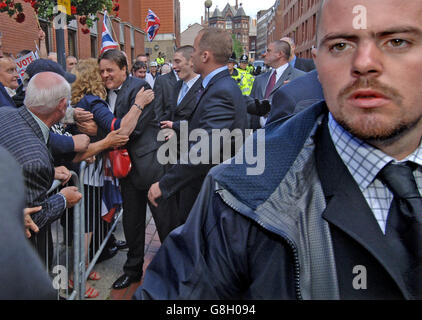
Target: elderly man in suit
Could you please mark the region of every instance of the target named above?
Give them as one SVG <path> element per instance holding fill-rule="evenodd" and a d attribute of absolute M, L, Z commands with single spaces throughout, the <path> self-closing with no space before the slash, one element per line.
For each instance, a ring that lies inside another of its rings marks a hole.
<path fill-rule="evenodd" d="M 159 179 L 163 173 L 163 168 L 157 161 L 155 152 L 158 148 L 157 136 L 160 128 L 158 123 L 155 119 L 154 109 L 152 103 L 146 106 L 137 104 L 135 100 L 138 93 L 142 88 L 146 90 L 151 88 L 146 81 L 128 75 L 127 59 L 120 50 L 108 50 L 99 57 L 99 68 L 102 79 L 108 91 L 107 99 L 111 110 L 117 118 L 122 118 L 130 112 L 139 117 L 134 130 L 129 137 L 127 147 L 133 167 L 127 177 L 120 179 L 123 204 L 123 226 L 128 248 L 127 260 L 123 268 L 124 274 L 113 283 L 113 289 L 123 289 L 136 282 L 140 282 L 143 272 L 146 212 L 148 199 L 147 194 L 150 185 Z M 151 211 L 159 228 L 160 219 L 154 210 Z"/>
<path fill-rule="evenodd" d="M 265 64 L 273 68 L 271 71 L 256 77 L 250 96 L 248 100 L 255 99 L 261 100 L 265 99 L 271 101 L 274 94 L 282 85 L 292 80 L 305 74 L 305 72 L 296 69 L 289 65 L 288 63 L 291 51 L 290 46 L 286 41 L 277 40 L 269 44 L 264 58 Z M 257 116 L 257 112 L 253 112 L 248 105 L 248 112 L 253 114 L 250 120 L 250 127 L 253 129 L 257 129 L 263 127 L 266 121 L 266 115 Z"/>
<path fill-rule="evenodd" d="M 64 116 L 70 94 L 70 86 L 65 79 L 56 73 L 50 72 L 42 72 L 32 77 L 28 84 L 24 101 L 25 105 L 19 109 L 8 107 L 0 108 L 0 144 L 8 150 L 22 167 L 26 188 L 26 207 L 42 206 L 41 210 L 32 215 L 33 220 L 40 230 L 37 235 L 30 238 L 43 260 L 47 257 L 46 246 L 47 238 L 52 238 L 49 229 L 49 225 L 61 216 L 65 208 L 73 207 L 82 197 L 76 187 L 65 187 L 58 194 L 48 197 L 47 192 L 55 178 L 65 181 L 70 178 L 70 172 L 64 167 L 54 168 L 52 157 L 47 146 L 50 133 L 49 128 L 60 120 Z"/>
<path fill-rule="evenodd" d="M 202 85 L 195 108 L 188 123 L 189 131 L 200 128 L 205 130 L 210 138 L 213 129 L 226 129 L 230 130 L 239 129 L 243 131 L 246 125 L 246 115 L 242 93 L 236 83 L 231 77 L 226 65 L 232 53 L 232 41 L 230 36 L 227 32 L 214 28 L 208 28 L 200 31 L 194 42 L 194 50 L 192 54 L 193 66 L 194 71 L 202 76 Z M 213 165 L 210 158 L 208 163 L 193 164 L 189 160 L 187 164 L 176 163 L 159 181 L 151 186 L 148 196 L 151 202 L 156 205 L 156 199 L 162 196 L 165 200 L 180 190 L 180 197 L 184 199 L 184 208 L 178 208 L 183 215 L 182 222 L 186 220 L 198 194 L 205 176 Z M 219 155 L 222 159 L 223 150 L 220 145 Z M 181 158 L 189 159 L 182 154 Z M 196 145 L 192 144 L 190 151 Z M 223 141 L 226 143 L 231 141 Z M 232 145 L 232 153 L 234 149 Z"/>

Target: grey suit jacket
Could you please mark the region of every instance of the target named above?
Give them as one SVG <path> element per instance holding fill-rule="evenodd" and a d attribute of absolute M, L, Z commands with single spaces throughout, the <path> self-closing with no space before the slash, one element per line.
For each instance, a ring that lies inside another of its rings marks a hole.
<path fill-rule="evenodd" d="M 26 188 L 25 193 L 25 206 L 29 207 L 42 206 L 42 210 L 30 216 L 40 229 L 49 224 L 60 217 L 63 212 L 65 206 L 63 197 L 57 194 L 48 197 L 47 193 L 54 179 L 54 171 L 53 160 L 45 142 L 39 126 L 26 107 L 16 108 L 4 107 L 0 109 L 0 144 L 14 156 L 22 169 Z"/>
<path fill-rule="evenodd" d="M 266 89 L 271 75 L 273 71 L 272 70 L 257 76 L 255 79 L 252 90 L 250 96 L 257 99 L 261 100 L 265 98 Z M 276 83 L 269 97 L 270 102 L 274 94 L 277 90 L 279 88 L 283 85 L 285 81 L 290 81 L 307 73 L 300 70 L 293 68 L 289 64 L 287 68 L 283 73 L 279 79 Z"/>
<path fill-rule="evenodd" d="M 52 286 L 52 282 L 47 273 L 40 259 L 25 237 L 23 227 L 23 210 L 25 203 L 25 188 L 20 166 L 7 150 L 0 146 L 0 220 L 1 218 L 0 229 L 0 270 L 0 299 L 16 300 L 41 299 L 55 299 L 55 292 Z"/>
<path fill-rule="evenodd" d="M 248 103 L 253 103 L 252 99 L 257 99 L 261 100 L 265 98 L 266 89 L 271 75 L 273 70 L 271 70 L 263 74 L 259 75 L 255 78 L 252 90 L 250 96 L 246 98 Z M 272 90 L 268 99 L 272 102 L 273 94 L 283 85 L 285 81 L 290 81 L 299 77 L 306 74 L 306 73 L 300 70 L 294 68 L 288 65 L 287 69 L 282 74 Z M 259 116 L 253 115 L 248 114 L 248 119 L 250 129 L 257 129 L 261 127 L 259 120 Z"/>

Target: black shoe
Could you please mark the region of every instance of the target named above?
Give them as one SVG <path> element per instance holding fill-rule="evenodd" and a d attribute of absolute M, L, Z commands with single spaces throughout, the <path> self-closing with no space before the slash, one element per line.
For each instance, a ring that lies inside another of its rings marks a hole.
<path fill-rule="evenodd" d="M 123 289 L 129 287 L 129 286 L 131 283 L 135 283 L 140 281 L 140 278 L 138 277 L 132 277 L 125 274 L 124 274 L 121 276 L 113 283 L 112 288 L 115 289 Z"/>
<path fill-rule="evenodd" d="M 97 261 L 97 263 L 99 263 L 103 261 L 107 260 L 113 257 L 117 254 L 118 250 L 117 246 L 115 246 L 108 248 L 106 247 L 104 248 Z"/>
<path fill-rule="evenodd" d="M 119 250 L 128 248 L 127 242 L 122 240 L 115 240 L 114 244 Z"/>

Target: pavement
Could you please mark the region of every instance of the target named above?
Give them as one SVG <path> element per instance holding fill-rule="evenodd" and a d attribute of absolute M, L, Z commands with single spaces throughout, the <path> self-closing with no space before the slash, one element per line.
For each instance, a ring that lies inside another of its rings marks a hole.
<path fill-rule="evenodd" d="M 101 275 L 101 279 L 96 281 L 90 280 L 87 282 L 99 292 L 98 298 L 86 299 L 87 300 L 131 300 L 133 294 L 142 282 L 132 284 L 129 288 L 118 290 L 112 289 L 112 283 L 124 273 L 122 269 L 125 262 L 128 249 L 121 249 L 113 258 L 100 262 L 92 269 Z M 144 261 L 144 274 L 146 268 L 158 250 L 161 244 L 157 233 L 155 223 L 148 207 L 146 222 L 145 254 Z M 117 240 L 125 240 L 123 231 L 122 220 L 120 219 L 116 227 L 114 234 Z"/>

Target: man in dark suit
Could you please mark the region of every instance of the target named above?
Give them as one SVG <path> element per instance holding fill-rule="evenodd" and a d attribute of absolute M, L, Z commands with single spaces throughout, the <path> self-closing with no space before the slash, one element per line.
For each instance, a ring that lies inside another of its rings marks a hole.
<path fill-rule="evenodd" d="M 169 119 L 161 122 L 161 129 L 174 129 L 176 138 L 180 137 L 180 123 L 183 121 L 189 121 L 196 106 L 198 91 L 201 87 L 202 80 L 199 75 L 194 72 L 193 67 L 192 54 L 195 49 L 191 46 L 183 46 L 176 50 L 173 61 L 173 67 L 180 80 L 176 84 L 173 95 L 173 100 L 171 106 L 162 118 Z M 189 200 L 183 198 L 183 192 L 181 197 L 179 191 L 167 199 L 160 199 L 159 206 L 168 205 L 168 216 L 169 227 L 164 237 L 172 230 L 183 222 L 186 216 L 185 210 L 188 210 L 185 203 Z M 180 142 L 178 138 L 177 155 L 178 159 L 180 155 Z M 167 172 L 171 167 L 171 163 L 165 166 Z M 169 152 L 175 152 L 174 150 Z"/>
<path fill-rule="evenodd" d="M 173 71 L 161 76 L 158 76 L 155 80 L 154 86 L 153 88 L 155 96 L 155 100 L 154 102 L 156 118 L 158 121 L 162 121 L 167 120 L 164 115 L 169 109 L 171 105 L 171 102 L 173 98 L 174 88 L 178 80 L 179 80 L 176 75 L 174 70 Z"/>
<path fill-rule="evenodd" d="M 267 120 L 267 123 L 298 113 L 309 106 L 319 101 L 324 99 L 321 85 L 318 79 L 318 74 L 316 70 L 314 70 L 292 81 L 278 89 L 273 96 L 270 113 Z"/>
<path fill-rule="evenodd" d="M 108 50 L 101 55 L 99 59 L 100 74 L 108 91 L 107 99 L 111 110 L 117 118 L 122 118 L 129 112 L 138 118 L 135 128 L 129 137 L 127 147 L 133 167 L 127 177 L 120 180 L 123 203 L 123 227 L 128 249 L 127 260 L 123 268 L 124 274 L 113 283 L 113 289 L 122 289 L 127 287 L 132 283 L 140 281 L 143 273 L 146 209 L 148 201 L 147 192 L 151 184 L 159 179 L 163 173 L 163 169 L 156 159 L 155 153 L 159 146 L 157 139 L 159 125 L 155 118 L 153 103 L 146 106 L 137 104 L 135 99 L 142 89 L 151 89 L 147 82 L 141 79 L 128 76 L 127 59 L 120 50 Z M 152 210 L 153 216 L 158 228 L 161 221 L 159 216 Z"/>
<path fill-rule="evenodd" d="M 422 299 L 422 103 L 422 36 L 422 0 L 403 2 L 399 0 L 321 0 L 317 29 L 317 46 L 313 54 L 326 100 L 306 109 L 281 126 L 274 122 L 265 128 L 265 170 L 261 176 L 247 175 L 246 167 L 234 163 L 213 168 L 206 180 L 190 217 L 183 227 L 173 230 L 150 264 L 142 286 L 136 295 L 145 299 L 248 299 L 382 300 Z M 363 8 L 368 24 L 356 24 L 356 6 Z"/>
<path fill-rule="evenodd" d="M 1 206 L 0 217 L 1 221 L 0 228 L 0 264 L 2 267 L 0 271 L 0 282 L 2 285 L 0 292 L 0 300 L 32 300 L 55 299 L 56 295 L 52 286 L 52 282 L 48 275 L 43 264 L 38 256 L 25 237 L 23 226 L 23 216 L 25 201 L 25 193 L 24 180 L 22 175 L 20 166 L 7 150 L 0 146 L 0 191 L 0 208 Z"/>
<path fill-rule="evenodd" d="M 194 42 L 194 51 L 192 55 L 194 71 L 203 77 L 202 85 L 194 111 L 188 123 L 188 130 L 201 129 L 205 130 L 210 138 L 212 129 L 226 129 L 230 130 L 239 129 L 244 130 L 246 123 L 246 116 L 243 97 L 239 88 L 228 72 L 226 65 L 232 53 L 232 41 L 230 35 L 224 31 L 214 28 L 208 28 L 200 31 Z M 172 166 L 170 170 L 156 183 L 151 186 L 148 196 L 151 202 L 156 205 L 156 199 L 162 196 L 165 200 L 180 190 L 180 196 L 184 207 L 178 210 L 183 215 L 181 223 L 185 221 L 200 189 L 204 178 L 213 165 L 211 159 L 212 153 L 216 153 L 221 160 L 223 152 L 221 146 L 218 142 L 219 150 L 211 150 L 210 157 L 205 163 L 194 164 L 190 161 L 186 164 L 179 163 Z M 181 155 L 181 159 L 188 160 L 187 153 Z M 222 142 L 233 144 L 233 140 L 229 139 Z M 190 150 L 198 145 L 191 144 Z M 212 138 L 208 141 L 212 146 Z M 233 156 L 234 149 L 232 144 L 232 154 Z"/>
<path fill-rule="evenodd" d="M 40 230 L 36 236 L 31 236 L 31 240 L 43 260 L 47 257 L 46 248 L 47 239 L 51 234 L 48 229 L 50 224 L 61 216 L 65 208 L 73 207 L 82 197 L 76 187 L 65 187 L 58 194 L 48 197 L 47 192 L 55 178 L 60 178 L 61 172 L 65 174 L 64 180 L 68 180 L 70 176 L 69 171 L 55 170 L 52 157 L 47 146 L 49 138 L 49 128 L 64 116 L 70 94 L 70 87 L 64 78 L 53 72 L 42 72 L 31 78 L 26 90 L 25 105 L 19 109 L 6 107 L 0 108 L 0 144 L 8 150 L 22 167 L 26 188 L 26 207 L 42 206 L 41 210 L 32 215 L 33 220 Z"/>
<path fill-rule="evenodd" d="M 284 37 L 279 40 L 285 41 L 289 43 L 291 48 L 291 53 L 289 61 L 289 64 L 295 68 L 301 70 L 305 72 L 309 72 L 315 69 L 315 65 L 312 59 L 308 59 L 297 57 L 295 53 L 296 46 L 294 40 L 288 37 Z"/>
<path fill-rule="evenodd" d="M 253 88 L 248 100 L 253 102 L 253 99 L 263 100 L 264 99 L 271 101 L 274 94 L 281 86 L 290 81 L 305 74 L 305 72 L 296 69 L 290 66 L 288 62 L 290 55 L 290 45 L 284 41 L 278 40 L 269 44 L 264 58 L 265 64 L 273 68 L 273 70 L 261 75 L 257 76 L 254 82 Z M 257 112 L 252 107 L 256 106 L 248 103 L 248 112 L 253 115 L 250 118 L 250 128 L 255 129 L 262 128 L 265 124 L 267 115 L 257 115 Z"/>

